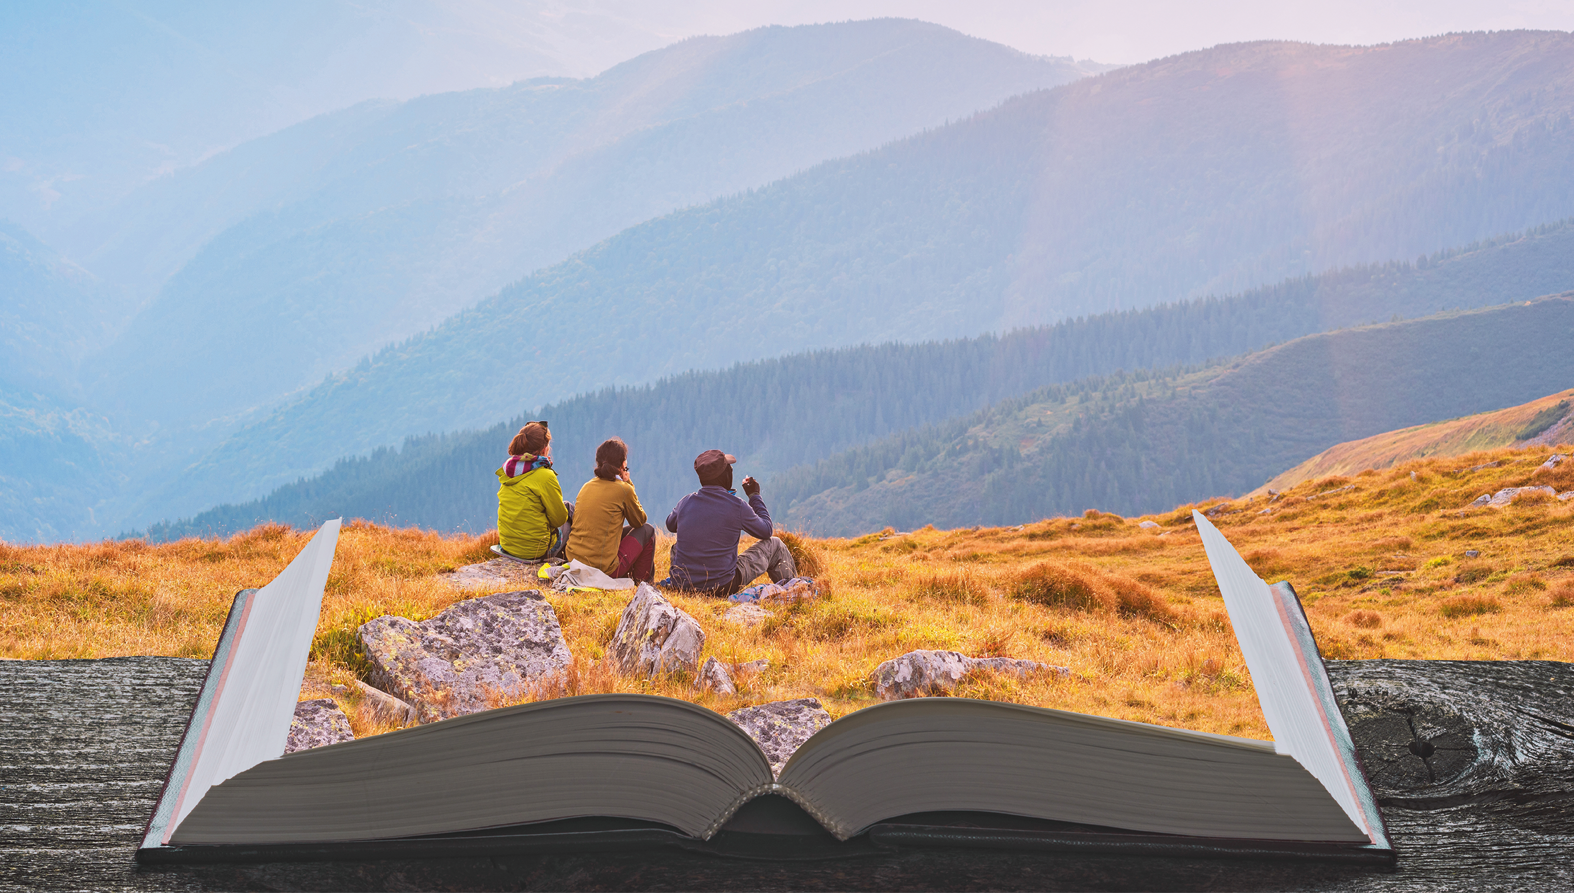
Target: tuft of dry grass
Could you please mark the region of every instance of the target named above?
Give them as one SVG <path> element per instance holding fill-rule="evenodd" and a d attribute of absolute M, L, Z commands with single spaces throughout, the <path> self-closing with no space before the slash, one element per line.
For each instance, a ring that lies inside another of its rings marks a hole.
<path fill-rule="evenodd" d="M 1164 526 L 1158 532 L 1107 512 L 1043 520 L 1013 528 L 891 530 L 843 540 L 783 535 L 802 571 L 825 584 L 827 596 L 778 609 L 758 627 L 736 626 L 722 619 L 729 603 L 690 593 L 670 593 L 673 602 L 696 618 L 708 635 L 704 653 L 736 668 L 737 696 L 699 694 L 684 674 L 650 680 L 621 678 L 601 660 L 628 594 L 612 592 L 548 593 L 575 659 L 564 679 L 533 697 L 612 691 L 648 692 L 684 698 L 717 710 L 794 697 L 817 697 L 837 716 L 876 702 L 870 674 L 884 660 L 919 647 L 1025 658 L 1071 668 L 1068 677 L 980 673 L 956 693 L 1231 734 L 1267 735 L 1247 673 L 1189 513 L 1185 505 L 1150 518 Z M 1323 653 L 1328 658 L 1573 659 L 1574 605 L 1574 501 L 1518 502 L 1502 509 L 1466 508 L 1478 494 L 1534 482 L 1550 450 L 1536 447 L 1412 462 L 1385 471 L 1300 483 L 1278 496 L 1234 500 L 1213 518 L 1260 575 L 1296 585 Z M 269 525 L 231 538 L 152 545 L 134 541 L 52 546 L 0 545 L 0 656 L 19 658 L 101 657 L 127 654 L 210 655 L 234 591 L 268 582 L 304 545 L 310 533 Z M 363 671 L 353 632 L 361 622 L 387 612 L 423 620 L 458 600 L 487 592 L 454 590 L 443 572 L 489 558 L 493 536 L 447 536 L 353 522 L 344 526 L 302 695 L 338 698 L 360 736 L 386 730 L 349 684 Z M 657 576 L 665 576 L 671 541 L 658 540 Z"/>
<path fill-rule="evenodd" d="M 1439 608 L 1439 613 L 1446 618 L 1454 618 L 1500 612 L 1502 607 L 1498 600 L 1489 596 L 1471 595 L 1462 595 L 1444 599 Z"/>

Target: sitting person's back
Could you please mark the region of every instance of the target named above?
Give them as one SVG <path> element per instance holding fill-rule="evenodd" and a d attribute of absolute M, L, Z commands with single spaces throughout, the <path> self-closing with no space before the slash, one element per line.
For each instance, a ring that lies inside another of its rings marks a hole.
<path fill-rule="evenodd" d="M 651 582 L 654 577 L 654 556 L 655 534 L 632 484 L 628 466 L 628 449 L 622 440 L 614 437 L 602 443 L 597 451 L 594 477 L 581 488 L 575 500 L 575 522 L 567 546 L 566 557 L 593 567 L 614 578 L 627 577 L 640 582 Z"/>
<path fill-rule="evenodd" d="M 733 456 L 709 449 L 698 456 L 694 465 L 702 487 L 680 500 L 667 519 L 666 527 L 678 537 L 671 554 L 671 582 L 678 586 L 722 596 L 736 593 L 763 572 L 775 583 L 795 577 L 795 564 L 783 541 L 773 535 L 774 528 L 757 483 L 751 476 L 742 481 L 748 502 L 738 498 L 731 490 Z M 737 551 L 741 532 L 760 539 L 740 556 Z"/>
<path fill-rule="evenodd" d="M 511 441 L 508 460 L 496 472 L 499 481 L 498 498 L 498 529 L 500 546 L 504 552 L 519 558 L 534 560 L 549 556 L 560 550 L 568 531 L 561 530 L 571 519 L 569 508 L 563 501 L 561 488 L 550 457 L 550 434 L 544 422 L 531 422 L 522 428 Z"/>

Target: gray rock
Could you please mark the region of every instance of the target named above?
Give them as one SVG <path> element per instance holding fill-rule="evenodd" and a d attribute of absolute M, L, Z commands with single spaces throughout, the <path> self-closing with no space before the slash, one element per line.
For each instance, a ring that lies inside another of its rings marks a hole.
<path fill-rule="evenodd" d="M 1493 507 L 1500 507 L 1507 506 L 1523 496 L 1535 493 L 1543 493 L 1550 497 L 1556 496 L 1556 491 L 1551 486 L 1528 486 L 1530 487 L 1505 488 L 1496 492 L 1485 505 Z M 1479 499 L 1471 505 L 1480 504 Z"/>
<path fill-rule="evenodd" d="M 1463 554 L 1465 558 L 1472 559 L 1476 558 L 1480 556 L 1480 550 L 1465 550 Z"/>
<path fill-rule="evenodd" d="M 735 625 L 751 627 L 760 624 L 771 616 L 770 612 L 765 609 L 753 604 L 737 604 L 729 608 L 724 614 L 722 620 Z"/>
<path fill-rule="evenodd" d="M 725 665 L 712 656 L 706 660 L 697 673 L 696 682 L 698 688 L 703 691 L 711 691 L 723 695 L 735 695 L 738 691 Z"/>
<path fill-rule="evenodd" d="M 764 671 L 769 668 L 769 661 L 766 659 L 758 659 L 732 665 L 731 669 L 734 674 L 757 674 Z"/>
<path fill-rule="evenodd" d="M 1143 529 L 1160 529 L 1161 525 L 1151 520 L 1145 520 L 1139 523 L 1139 527 Z"/>
<path fill-rule="evenodd" d="M 347 717 L 332 698 L 324 698 L 297 703 L 291 723 L 284 752 L 286 754 L 317 747 L 353 740 L 354 736 Z"/>
<path fill-rule="evenodd" d="M 817 699 L 806 698 L 775 702 L 739 709 L 726 714 L 727 718 L 736 724 L 760 745 L 770 763 L 774 778 L 779 776 L 783 767 L 797 749 L 816 732 L 830 724 L 832 718 Z"/>
<path fill-rule="evenodd" d="M 371 686 L 360 680 L 355 680 L 355 686 L 362 698 L 362 702 L 377 719 L 403 727 L 419 723 L 419 715 L 415 708 L 406 702 L 396 697 Z"/>
<path fill-rule="evenodd" d="M 519 585 L 532 585 L 536 583 L 535 573 L 539 565 L 512 558 L 497 558 L 480 563 L 463 566 L 447 576 L 448 582 L 456 588 L 465 590 L 498 589 Z"/>
<path fill-rule="evenodd" d="M 1043 671 L 1053 671 L 1063 675 L 1069 672 L 1068 668 L 1052 666 L 1033 661 L 1003 657 L 972 658 L 953 651 L 915 650 L 880 664 L 873 673 L 877 695 L 885 701 L 948 693 L 977 669 L 1014 673 L 1021 676 Z"/>
<path fill-rule="evenodd" d="M 537 591 L 516 591 L 470 599 L 456 603 L 437 616 L 418 623 L 402 617 L 382 616 L 362 625 L 357 634 L 374 669 L 371 682 L 413 706 L 423 723 L 486 710 L 558 680 L 572 658 L 552 607 Z"/>
<path fill-rule="evenodd" d="M 705 634 L 693 617 L 675 607 L 649 584 L 640 583 L 622 614 L 607 653 L 614 666 L 625 675 L 652 677 L 658 674 L 683 671 L 692 672 L 698 668 L 698 657 L 705 640 Z"/>
<path fill-rule="evenodd" d="M 1560 454 L 1552 454 L 1539 468 L 1549 470 L 1556 468 L 1559 464 L 1567 459 L 1567 456 Z"/>

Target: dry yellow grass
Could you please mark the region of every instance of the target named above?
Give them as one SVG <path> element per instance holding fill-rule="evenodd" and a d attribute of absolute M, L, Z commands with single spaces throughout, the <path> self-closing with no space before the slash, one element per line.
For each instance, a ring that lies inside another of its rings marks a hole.
<path fill-rule="evenodd" d="M 1020 657 L 1071 667 L 1069 678 L 981 675 L 957 693 L 1255 737 L 1268 734 L 1186 506 L 1153 518 L 1160 530 L 1101 512 L 1007 528 L 896 533 L 794 542 L 797 550 L 819 564 L 830 595 L 781 610 L 758 628 L 735 627 L 722 620 L 727 603 L 680 593 L 671 597 L 706 628 L 706 653 L 733 665 L 765 658 L 768 669 L 739 677 L 739 696 L 697 695 L 684 677 L 645 682 L 617 676 L 600 661 L 627 594 L 551 594 L 576 663 L 558 694 L 637 690 L 686 698 L 719 710 L 790 697 L 819 697 L 836 716 L 875 702 L 869 674 L 881 660 L 920 647 Z M 1550 472 L 1537 470 L 1551 450 L 1542 447 L 1410 462 L 1384 471 L 1304 482 L 1276 498 L 1202 503 L 1259 575 L 1296 584 L 1326 657 L 1574 660 L 1574 500 L 1527 499 L 1502 509 L 1464 507 L 1479 494 L 1508 486 L 1548 483 L 1561 492 L 1574 488 L 1574 461 Z M 270 580 L 304 544 L 308 535 L 271 525 L 226 540 L 21 547 L 0 544 L 0 657 L 49 658 L 155 654 L 205 657 L 212 651 L 233 591 Z M 442 573 L 486 557 L 494 537 L 445 536 L 351 522 L 343 530 L 303 696 L 323 696 L 354 673 L 353 628 L 385 612 L 421 619 L 477 592 L 454 591 Z M 339 695 L 360 735 L 383 730 L 352 696 Z M 661 542 L 656 569 L 664 576 L 670 542 Z"/>

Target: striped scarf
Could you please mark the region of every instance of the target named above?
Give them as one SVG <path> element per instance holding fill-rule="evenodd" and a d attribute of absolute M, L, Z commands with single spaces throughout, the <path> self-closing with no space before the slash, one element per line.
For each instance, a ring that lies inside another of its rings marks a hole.
<path fill-rule="evenodd" d="M 544 456 L 534 456 L 527 454 L 523 456 L 510 456 L 505 463 L 504 467 L 505 477 L 512 478 L 522 475 L 540 468 L 552 469 L 552 461 L 550 457 Z"/>

